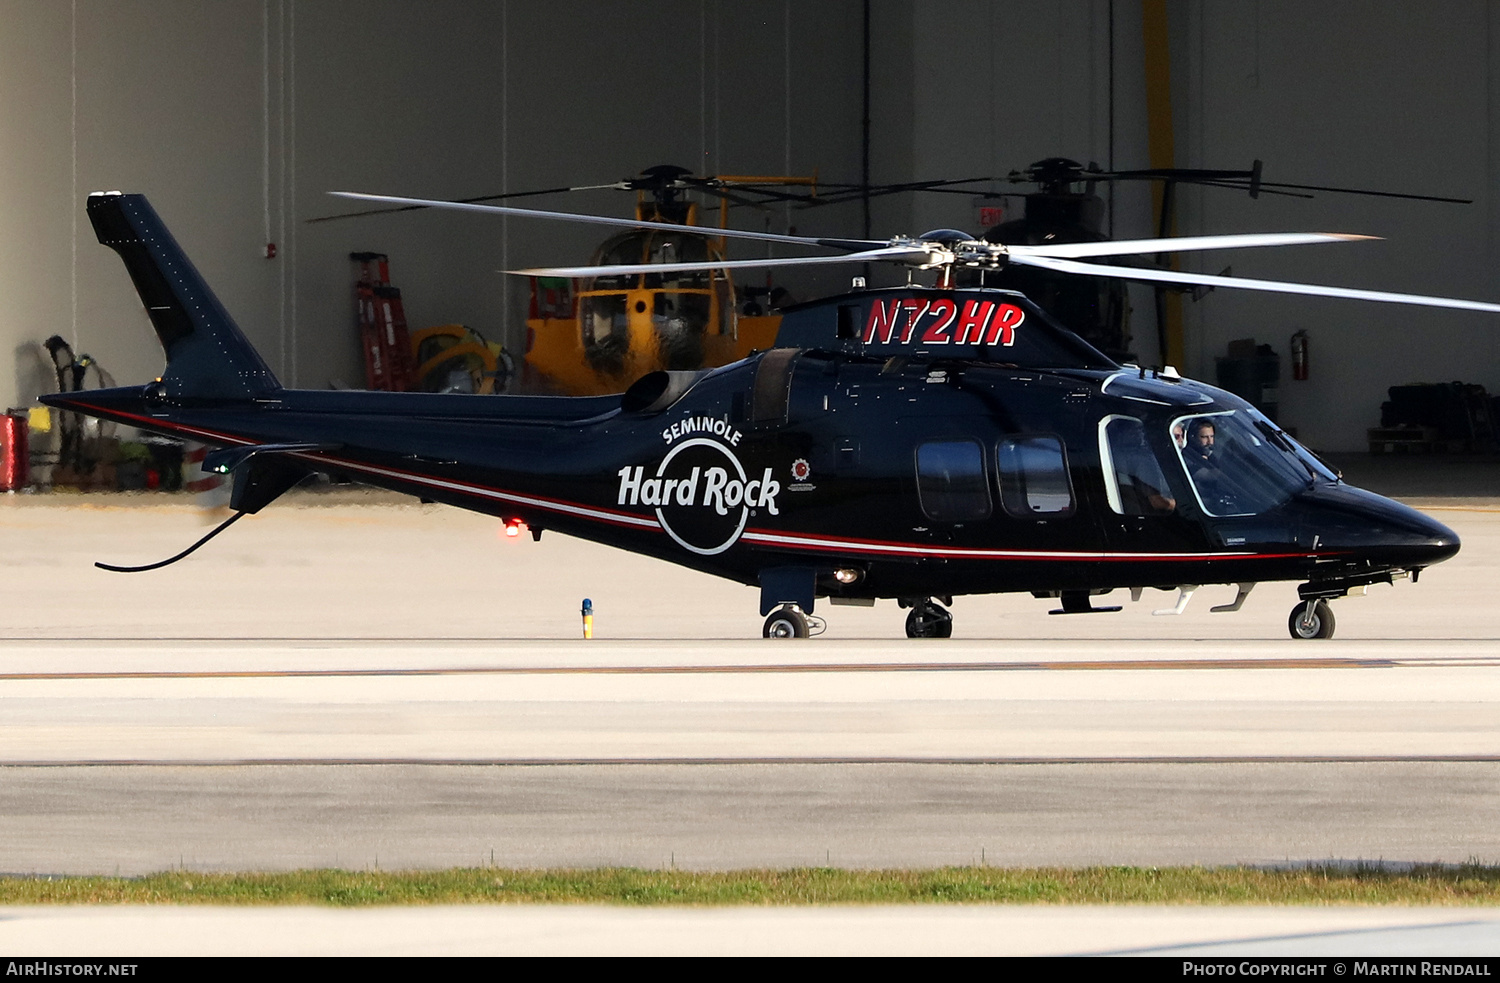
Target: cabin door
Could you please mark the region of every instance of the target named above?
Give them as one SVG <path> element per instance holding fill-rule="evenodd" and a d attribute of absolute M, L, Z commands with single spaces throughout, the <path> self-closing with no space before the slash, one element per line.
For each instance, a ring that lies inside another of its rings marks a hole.
<path fill-rule="evenodd" d="M 1146 562 L 1149 568 L 1141 584 L 1174 584 L 1173 555 L 1197 555 L 1207 547 L 1204 530 L 1189 502 L 1192 496 L 1172 456 L 1169 431 L 1158 432 L 1142 418 L 1112 413 L 1099 421 L 1097 433 L 1102 486 L 1101 507 L 1097 510 L 1106 542 L 1106 563 Z"/>

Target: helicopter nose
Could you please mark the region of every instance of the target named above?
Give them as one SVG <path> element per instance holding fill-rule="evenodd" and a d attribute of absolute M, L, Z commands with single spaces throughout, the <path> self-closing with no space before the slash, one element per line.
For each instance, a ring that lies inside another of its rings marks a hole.
<path fill-rule="evenodd" d="M 1362 489 L 1342 484 L 1315 488 L 1305 499 L 1314 507 L 1304 514 L 1304 538 L 1316 540 L 1320 551 L 1344 552 L 1380 565 L 1402 568 L 1427 566 L 1450 558 L 1459 552 L 1461 541 L 1454 531 L 1439 521 L 1406 505 Z"/>
<path fill-rule="evenodd" d="M 1423 558 L 1420 565 L 1427 565 L 1449 559 L 1458 553 L 1461 547 L 1461 542 L 1457 534 L 1450 528 L 1427 515 L 1412 509 L 1411 511 L 1420 526 L 1411 533 L 1418 541 L 1404 548 Z"/>

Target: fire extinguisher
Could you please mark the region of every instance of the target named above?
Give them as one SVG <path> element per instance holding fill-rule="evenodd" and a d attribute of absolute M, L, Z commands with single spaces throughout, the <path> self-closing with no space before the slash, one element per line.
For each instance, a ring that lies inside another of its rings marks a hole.
<path fill-rule="evenodd" d="M 1290 345 L 1293 379 L 1299 381 L 1307 381 L 1309 368 L 1308 336 L 1305 330 L 1299 330 L 1290 337 Z"/>

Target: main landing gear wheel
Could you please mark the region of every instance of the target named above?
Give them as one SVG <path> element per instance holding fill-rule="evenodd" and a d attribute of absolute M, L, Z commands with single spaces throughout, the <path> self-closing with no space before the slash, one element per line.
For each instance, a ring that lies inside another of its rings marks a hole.
<path fill-rule="evenodd" d="M 906 635 L 911 638 L 949 638 L 952 633 L 952 616 L 950 612 L 930 599 L 924 599 L 912 605 L 912 609 L 906 620 Z"/>
<path fill-rule="evenodd" d="M 1326 639 L 1334 637 L 1335 619 L 1331 609 L 1325 600 L 1321 600 L 1302 602 L 1293 608 L 1289 617 L 1288 625 L 1291 636 L 1295 639 Z"/>
<path fill-rule="evenodd" d="M 765 621 L 763 628 L 763 638 L 809 638 L 809 626 L 808 617 L 797 607 L 787 606 L 772 612 Z"/>

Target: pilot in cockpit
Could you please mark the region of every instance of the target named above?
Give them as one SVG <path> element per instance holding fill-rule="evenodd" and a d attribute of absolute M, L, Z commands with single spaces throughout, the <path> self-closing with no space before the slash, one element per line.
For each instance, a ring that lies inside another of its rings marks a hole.
<path fill-rule="evenodd" d="M 1219 514 L 1234 507 L 1233 495 L 1221 467 L 1222 450 L 1216 443 L 1217 429 L 1213 420 L 1209 418 L 1199 418 L 1188 423 L 1186 430 L 1186 445 L 1181 451 L 1184 463 L 1206 506 L 1212 512 Z"/>
<path fill-rule="evenodd" d="M 1217 468 L 1217 462 L 1214 457 L 1216 427 L 1211 419 L 1201 418 L 1191 422 L 1187 428 L 1185 446 L 1181 445 L 1184 460 L 1190 472 L 1194 474 L 1204 469 Z"/>

